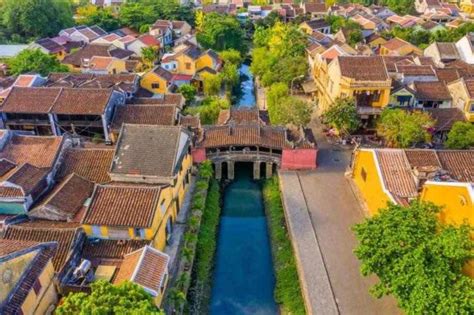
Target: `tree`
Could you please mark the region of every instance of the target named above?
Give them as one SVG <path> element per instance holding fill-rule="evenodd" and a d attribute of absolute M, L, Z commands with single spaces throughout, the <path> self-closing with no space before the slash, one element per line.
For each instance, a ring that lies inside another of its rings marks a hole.
<path fill-rule="evenodd" d="M 104 280 L 99 280 L 91 284 L 92 293 L 88 294 L 82 292 L 78 293 L 70 293 L 56 311 L 57 314 L 154 314 L 158 315 L 165 314 L 156 307 L 150 294 L 146 292 L 143 288 L 136 284 L 126 281 L 118 285 L 113 285 L 109 282 Z"/>
<path fill-rule="evenodd" d="M 9 34 L 16 34 L 26 39 L 52 36 L 56 36 L 59 31 L 74 24 L 72 10 L 70 1 L 66 0 L 24 0 L 20 1 L 16 0 L 5 0 L 0 2 L 1 8 L 1 14 L 0 12 L 1 21 Z"/>
<path fill-rule="evenodd" d="M 183 84 L 178 88 L 178 92 L 182 94 L 186 101 L 186 105 L 189 105 L 193 103 L 195 99 L 197 92 L 196 88 L 193 85 L 189 84 Z"/>
<path fill-rule="evenodd" d="M 391 294 L 397 299 L 400 307 L 408 314 L 472 314 L 474 310 L 474 280 L 462 274 L 462 268 L 473 256 L 474 243 L 469 234 L 474 230 L 466 224 L 456 227 L 443 224 L 437 219 L 441 209 L 435 205 L 418 202 L 413 202 L 408 207 L 390 204 L 378 214 L 353 228 L 359 244 L 355 251 L 356 256 L 361 260 L 361 273 L 365 276 L 376 274 L 381 281 L 371 289 L 372 294 L 378 298 Z"/>
<path fill-rule="evenodd" d="M 152 24 L 156 21 L 154 11 L 152 6 L 146 6 L 139 2 L 131 2 L 129 1 L 122 5 L 120 11 L 120 19 L 122 24 L 137 30 L 141 31 L 144 27 L 148 28 L 148 26 Z"/>
<path fill-rule="evenodd" d="M 419 111 L 411 112 L 401 109 L 385 109 L 382 113 L 377 126 L 377 130 L 378 134 L 384 137 L 389 146 L 405 148 L 409 147 L 418 142 L 424 141 L 426 142 L 431 139 L 431 134 L 428 130 L 434 126 L 434 122 L 429 114 Z"/>
<path fill-rule="evenodd" d="M 192 25 L 194 25 L 194 14 L 192 8 L 189 6 L 183 5 L 181 6 L 178 1 L 162 0 L 138 0 L 134 1 L 128 1 L 120 7 L 119 17 L 122 24 L 141 31 L 146 32 L 148 27 L 154 23 L 157 19 L 174 20 L 182 20 L 186 21 Z"/>
<path fill-rule="evenodd" d="M 242 58 L 241 53 L 237 50 L 233 49 L 230 49 L 222 51 L 219 54 L 220 58 L 223 60 L 225 64 L 234 64 L 238 67 L 240 66 L 242 62 Z"/>
<path fill-rule="evenodd" d="M 277 22 L 272 28 L 266 29 L 262 27 L 258 27 L 255 32 L 254 41 L 255 48 L 253 49 L 252 58 L 251 71 L 261 79 L 261 83 L 266 87 L 278 82 L 283 82 L 288 85 L 294 78 L 307 74 L 308 65 L 305 58 L 306 36 L 294 25 Z"/>
<path fill-rule="evenodd" d="M 313 109 L 310 103 L 307 102 L 292 96 L 287 96 L 281 100 L 277 107 L 279 113 L 277 117 L 276 121 L 272 120 L 272 124 L 288 125 L 293 125 L 299 127 L 304 127 L 311 121 L 311 117 Z M 272 119 L 272 117 L 269 118 Z"/>
<path fill-rule="evenodd" d="M 142 56 L 142 60 L 143 60 L 147 68 L 149 69 L 153 67 L 158 57 L 159 53 L 159 49 L 155 47 L 149 46 L 151 47 L 142 47 L 141 52 Z"/>
<path fill-rule="evenodd" d="M 97 25 L 107 31 L 111 31 L 116 29 L 120 27 L 120 21 L 115 17 L 111 8 L 98 8 L 97 6 L 89 4 L 89 5 L 82 7 L 78 8 L 77 13 L 80 17 L 77 22 L 81 24 L 92 25 Z"/>
<path fill-rule="evenodd" d="M 239 50 L 241 52 L 245 52 L 247 48 L 244 42 L 245 33 L 236 17 L 227 15 L 222 15 L 215 13 L 204 14 L 204 15 L 198 30 L 197 33 L 197 40 L 204 48 L 208 48 L 220 51 L 231 49 Z"/>
<path fill-rule="evenodd" d="M 185 111 L 186 114 L 190 114 L 194 115 L 199 114 L 202 123 L 206 125 L 215 124 L 221 110 L 230 108 L 229 102 L 225 99 L 217 97 L 207 97 L 202 101 L 201 105 L 192 107 L 187 107 Z"/>
<path fill-rule="evenodd" d="M 467 122 L 457 122 L 453 124 L 452 128 L 448 134 L 447 140 L 445 143 L 446 147 L 453 149 L 468 149 L 474 146 L 474 124 Z"/>
<path fill-rule="evenodd" d="M 58 59 L 54 56 L 44 53 L 38 49 L 34 49 L 32 50 L 29 49 L 21 51 L 16 57 L 7 60 L 8 65 L 10 74 L 14 75 L 18 75 L 31 72 L 41 74 L 42 76 L 46 76 L 52 72 L 67 72 L 68 70 L 67 66 L 61 64 Z"/>
<path fill-rule="evenodd" d="M 229 63 L 225 63 L 219 75 L 223 83 L 225 84 L 227 91 L 231 91 L 239 82 L 240 77 L 239 72 L 239 70 L 236 64 Z"/>
<path fill-rule="evenodd" d="M 268 111 L 271 123 L 277 125 L 286 125 L 291 124 L 298 127 L 307 125 L 311 121 L 312 108 L 311 104 L 294 97 L 288 95 L 289 90 L 287 85 L 284 83 L 274 83 L 268 91 L 267 96 Z"/>
<path fill-rule="evenodd" d="M 222 81 L 221 76 L 214 74 L 208 73 L 204 73 L 202 74 L 203 80 L 203 91 L 206 96 L 213 96 L 218 95 L 221 89 L 222 83 Z"/>
<path fill-rule="evenodd" d="M 361 123 L 359 116 L 357 112 L 356 106 L 355 102 L 353 98 L 338 98 L 335 102 L 330 108 L 325 111 L 324 116 L 325 121 L 332 127 L 336 129 L 344 134 L 350 134 L 356 131 L 360 127 Z"/>

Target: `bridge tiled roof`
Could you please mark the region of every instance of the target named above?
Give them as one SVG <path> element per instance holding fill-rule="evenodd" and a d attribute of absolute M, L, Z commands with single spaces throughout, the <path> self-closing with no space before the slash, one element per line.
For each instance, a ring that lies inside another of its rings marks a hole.
<path fill-rule="evenodd" d="M 235 126 L 210 126 L 206 127 L 202 138 L 198 143 L 198 147 L 203 147 L 207 148 L 233 146 L 262 146 L 275 149 L 281 149 L 285 147 L 291 147 L 290 143 L 286 140 L 286 134 L 284 128 L 279 128 L 266 126 L 252 125 L 237 125 Z"/>

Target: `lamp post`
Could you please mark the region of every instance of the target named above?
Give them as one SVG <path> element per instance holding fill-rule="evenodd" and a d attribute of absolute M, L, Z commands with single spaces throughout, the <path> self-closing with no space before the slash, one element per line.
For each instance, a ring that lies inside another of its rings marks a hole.
<path fill-rule="evenodd" d="M 295 80 L 304 78 L 305 76 L 306 75 L 301 75 L 299 76 L 298 76 L 292 79 L 291 82 L 291 95 L 293 95 L 293 84 Z"/>

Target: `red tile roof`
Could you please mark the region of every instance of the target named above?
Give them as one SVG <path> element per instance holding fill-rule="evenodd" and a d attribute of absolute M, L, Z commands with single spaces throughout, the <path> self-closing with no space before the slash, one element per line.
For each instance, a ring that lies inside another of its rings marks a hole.
<path fill-rule="evenodd" d="M 67 89 L 63 89 L 62 92 L 54 104 L 51 112 L 56 114 L 85 115 L 103 115 L 114 90 L 111 89 Z"/>
<path fill-rule="evenodd" d="M 3 237 L 4 239 L 29 241 L 44 242 L 58 242 L 58 249 L 53 258 L 53 265 L 57 273 L 61 270 L 73 251 L 75 243 L 80 236 L 81 231 L 78 224 L 55 223 L 38 220 L 29 222 L 12 225 L 7 227 Z"/>
<path fill-rule="evenodd" d="M 127 186 L 111 185 L 98 185 L 95 189 L 90 206 L 89 206 L 82 222 L 83 224 L 125 227 L 150 228 L 153 222 L 157 210 L 158 212 L 158 201 L 161 191 L 161 186 L 143 186 L 131 185 Z"/>
<path fill-rule="evenodd" d="M 385 64 L 381 56 L 339 56 L 338 58 L 341 71 L 342 75 L 356 80 L 363 81 L 384 81 L 389 80 L 389 78 Z"/>
<path fill-rule="evenodd" d="M 175 125 L 177 114 L 177 107 L 172 105 L 171 106 L 149 105 L 132 105 L 125 105 L 116 107 L 111 129 L 119 130 L 124 123 L 129 124 L 137 124 L 160 125 Z"/>
<path fill-rule="evenodd" d="M 66 150 L 62 164 L 58 175 L 61 179 L 73 173 L 75 173 L 84 178 L 96 183 L 105 183 L 110 181 L 110 176 L 108 175 L 108 171 L 112 162 L 114 154 L 114 149 L 95 149 L 75 148 Z"/>
<path fill-rule="evenodd" d="M 0 159 L 5 159 L 15 163 L 17 165 L 28 163 L 39 168 L 52 167 L 60 151 L 64 137 L 58 137 L 50 136 L 52 137 L 40 136 L 26 136 L 14 135 L 0 153 Z"/>
<path fill-rule="evenodd" d="M 154 296 L 159 296 L 162 283 L 164 280 L 165 276 L 168 272 L 168 265 L 170 258 L 169 256 L 149 246 L 148 246 L 126 255 L 122 264 L 119 272 L 115 280 L 115 283 L 120 283 L 123 281 L 128 280 L 140 285 L 150 290 L 154 291 Z"/>
<path fill-rule="evenodd" d="M 437 151 L 438 157 L 444 169 L 448 171 L 453 178 L 459 181 L 464 182 L 469 182 L 474 183 L 474 150 L 457 151 L 451 150 L 445 151 Z"/>
<path fill-rule="evenodd" d="M 389 191 L 395 196 L 403 198 L 413 198 L 417 197 L 417 187 L 412 174 L 410 166 L 403 150 L 380 149 L 375 151 L 380 167 L 382 175 L 382 178 L 387 189 Z"/>

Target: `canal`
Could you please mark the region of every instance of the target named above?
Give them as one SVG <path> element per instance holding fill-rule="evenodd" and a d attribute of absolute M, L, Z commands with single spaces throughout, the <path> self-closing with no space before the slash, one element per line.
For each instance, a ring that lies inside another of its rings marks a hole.
<path fill-rule="evenodd" d="M 218 240 L 211 299 L 211 314 L 221 315 L 246 314 L 278 314 L 278 308 L 274 300 L 273 294 L 275 283 L 272 260 L 270 242 L 267 231 L 267 224 L 263 204 L 261 188 L 259 184 L 252 179 L 252 163 L 236 163 L 236 178 L 225 188 L 223 206 L 218 235 Z"/>
<path fill-rule="evenodd" d="M 263 315 L 278 314 L 278 307 L 274 299 L 275 280 L 271 249 L 266 220 L 260 183 L 253 180 L 252 163 L 236 163 L 234 180 L 226 186 L 223 196 L 223 208 L 220 220 L 214 270 L 210 309 L 212 315 L 256 314 Z M 254 107 L 256 102 L 254 90 L 253 78 L 248 65 L 244 63 L 241 67 L 241 96 L 235 107 Z"/>
<path fill-rule="evenodd" d="M 256 106 L 256 100 L 254 88 L 254 79 L 253 75 L 250 71 L 249 61 L 245 61 L 241 66 L 240 71 L 239 69 L 241 80 L 241 94 L 238 102 L 233 107 L 246 107 L 250 108 Z"/>

